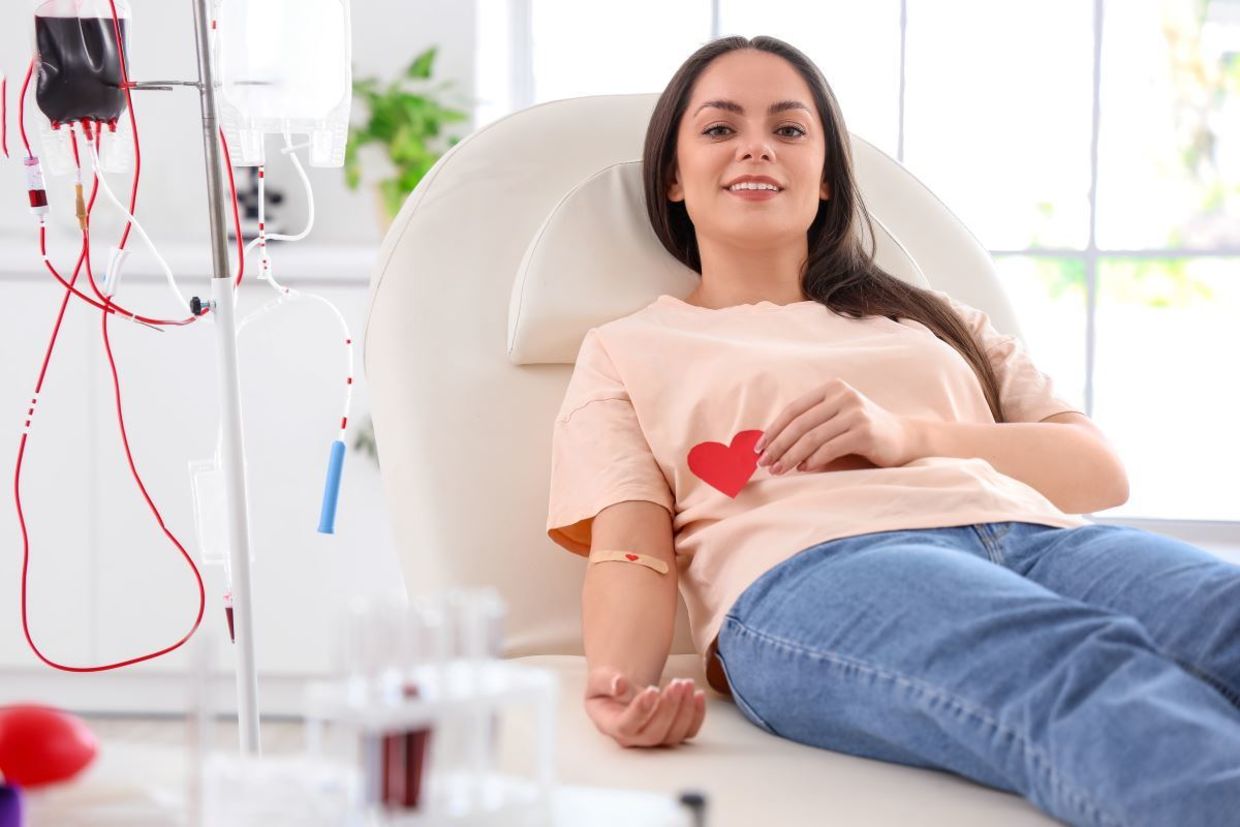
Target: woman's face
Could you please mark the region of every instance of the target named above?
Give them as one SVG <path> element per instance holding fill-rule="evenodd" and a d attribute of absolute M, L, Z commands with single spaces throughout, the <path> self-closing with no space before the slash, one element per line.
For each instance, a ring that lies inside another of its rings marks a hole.
<path fill-rule="evenodd" d="M 701 247 L 714 239 L 734 246 L 763 247 L 786 240 L 805 241 L 805 235 L 829 189 L 823 178 L 825 155 L 824 128 L 809 87 L 797 71 L 780 56 L 744 48 L 723 55 L 712 62 L 697 78 L 678 129 L 676 166 L 668 194 L 669 200 L 684 201 Z M 781 188 L 773 197 L 752 201 L 729 191 L 727 185 L 743 175 L 767 176 Z M 769 106 L 792 100 L 804 106 L 769 113 Z M 720 100 L 736 103 L 743 111 L 706 104 Z"/>

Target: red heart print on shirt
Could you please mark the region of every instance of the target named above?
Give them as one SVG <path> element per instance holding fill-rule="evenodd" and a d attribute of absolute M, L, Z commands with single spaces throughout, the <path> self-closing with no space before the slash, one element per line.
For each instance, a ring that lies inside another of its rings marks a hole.
<path fill-rule="evenodd" d="M 759 454 L 755 453 L 754 446 L 762 434 L 762 430 L 746 430 L 737 433 L 732 439 L 730 445 L 709 441 L 697 444 L 688 452 L 688 464 L 691 471 L 701 479 L 730 497 L 735 497 L 756 471 Z"/>

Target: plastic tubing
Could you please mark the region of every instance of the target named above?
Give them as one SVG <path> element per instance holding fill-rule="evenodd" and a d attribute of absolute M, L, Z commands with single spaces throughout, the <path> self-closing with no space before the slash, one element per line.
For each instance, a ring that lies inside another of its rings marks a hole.
<path fill-rule="evenodd" d="M 337 307 L 326 299 L 315 294 L 298 291 L 280 284 L 273 275 L 266 242 L 268 238 L 298 241 L 308 235 L 314 224 L 314 204 L 312 187 L 297 156 L 288 131 L 284 130 L 284 154 L 289 154 L 305 188 L 309 209 L 307 224 L 301 232 L 293 235 L 267 234 L 265 224 L 265 164 L 258 166 L 258 219 L 259 235 L 243 248 L 247 252 L 257 245 L 260 250 L 259 278 L 267 281 L 277 293 L 276 297 L 240 319 L 237 326 L 237 337 L 250 323 L 263 317 L 285 302 L 309 299 L 325 305 L 334 315 L 343 333 L 347 362 L 344 404 L 337 437 L 331 444 L 318 529 L 319 533 L 333 533 L 345 447 L 344 441 L 351 404 L 354 368 L 353 345 L 347 322 Z M 217 431 L 216 455 L 218 464 L 222 443 L 222 425 Z"/>
<path fill-rule="evenodd" d="M 283 133 L 285 147 L 281 150 L 282 154 L 289 155 L 302 182 L 307 196 L 308 214 L 306 226 L 298 233 L 292 235 L 278 234 L 264 234 L 261 226 L 263 222 L 262 218 L 263 202 L 260 192 L 259 204 L 260 214 L 260 236 L 252 240 L 244 249 L 247 253 L 265 238 L 274 240 L 295 241 L 305 238 L 314 226 L 315 218 L 315 204 L 311 184 L 292 144 L 290 135 L 286 128 Z M 262 166 L 260 164 L 260 175 L 259 186 L 261 191 L 263 184 Z"/>
<path fill-rule="evenodd" d="M 21 470 L 30 427 L 70 297 L 73 284 L 77 281 L 84 263 L 89 281 L 94 282 L 89 253 L 90 245 L 89 222 L 82 230 L 82 247 L 70 282 L 63 282 L 66 288 L 37 380 L 20 441 L 14 475 L 14 498 L 22 536 L 23 550 L 21 580 L 21 617 L 24 636 L 30 648 L 44 664 L 62 671 L 80 673 L 108 671 L 155 658 L 175 650 L 188 641 L 199 627 L 205 608 L 205 590 L 199 570 L 181 544 L 166 526 L 156 506 L 145 489 L 133 459 L 124 423 L 119 380 L 107 330 L 108 302 L 106 298 L 101 319 L 104 344 L 112 375 L 117 414 L 123 443 L 132 475 L 161 528 L 181 553 L 193 572 L 199 593 L 199 608 L 192 627 L 181 639 L 163 649 L 120 661 L 96 666 L 71 666 L 54 661 L 43 654 L 35 643 L 29 626 L 28 607 L 28 579 L 30 558 L 29 537 L 21 504 Z M 99 177 L 94 174 L 90 198 L 85 210 L 88 218 L 93 207 L 99 187 Z M 40 218 L 40 239 L 45 238 L 45 222 Z M 54 270 L 44 251 L 44 258 L 50 270 Z M 71 140 L 76 141 L 76 135 L 71 132 Z"/>
<path fill-rule="evenodd" d="M 164 273 L 169 286 L 181 307 L 189 311 L 190 303 L 181 292 L 178 287 L 171 269 L 156 247 L 138 220 L 133 215 L 117 198 L 108 184 L 102 170 L 97 150 L 92 142 L 87 141 L 93 166 L 93 171 L 106 197 L 137 231 L 153 256 L 159 264 Z M 77 124 L 70 124 L 71 131 L 77 128 Z"/>

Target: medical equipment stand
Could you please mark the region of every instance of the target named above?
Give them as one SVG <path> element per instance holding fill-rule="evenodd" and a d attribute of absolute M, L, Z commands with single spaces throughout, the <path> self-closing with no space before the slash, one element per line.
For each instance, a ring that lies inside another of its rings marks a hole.
<path fill-rule="evenodd" d="M 215 84 L 211 62 L 207 0 L 192 0 L 194 13 L 207 183 L 213 265 L 211 310 L 216 329 L 219 357 L 219 386 L 223 439 L 221 459 L 225 481 L 232 579 L 233 620 L 235 633 L 238 724 L 242 753 L 257 755 L 261 753 L 253 629 L 250 559 L 250 541 L 236 335 L 235 296 L 229 264 Z"/>

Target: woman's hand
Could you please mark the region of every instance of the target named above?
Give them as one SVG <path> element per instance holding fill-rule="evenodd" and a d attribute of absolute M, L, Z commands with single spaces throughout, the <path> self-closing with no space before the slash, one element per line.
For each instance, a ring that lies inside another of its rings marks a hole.
<path fill-rule="evenodd" d="M 806 471 L 820 470 L 842 456 L 853 454 L 866 458 L 879 467 L 903 465 L 917 458 L 918 433 L 912 420 L 888 411 L 839 378 L 834 378 L 823 387 L 792 402 L 779 415 L 754 447 L 763 450 L 758 466 L 771 465 L 771 473 L 778 474 L 791 468 Z"/>
<path fill-rule="evenodd" d="M 607 667 L 594 667 L 587 676 L 585 703 L 587 713 L 600 732 L 613 737 L 622 747 L 673 746 L 697 734 L 705 717 L 705 692 L 696 690 L 692 679 L 674 680 L 662 689 L 650 688 L 638 692 L 627 678 L 617 670 Z"/>

